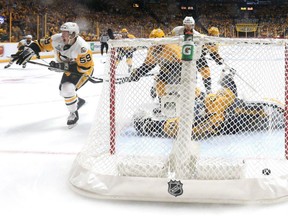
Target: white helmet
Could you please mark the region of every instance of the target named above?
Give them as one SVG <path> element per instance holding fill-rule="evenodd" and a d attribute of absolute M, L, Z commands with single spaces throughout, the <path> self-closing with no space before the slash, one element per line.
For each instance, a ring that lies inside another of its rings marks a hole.
<path fill-rule="evenodd" d="M 74 35 L 72 34 L 75 33 L 74 37 L 72 38 L 74 38 L 79 35 L 80 30 L 79 29 L 79 25 L 78 27 L 77 23 L 72 22 L 68 22 L 64 23 L 60 28 L 60 31 L 68 31 L 70 36 Z"/>
<path fill-rule="evenodd" d="M 32 35 L 28 35 L 24 38 L 29 39 L 33 40 L 32 39 Z"/>
<path fill-rule="evenodd" d="M 189 25 L 194 26 L 195 22 L 192 16 L 188 17 L 190 16 L 186 16 L 183 21 L 183 25 Z"/>

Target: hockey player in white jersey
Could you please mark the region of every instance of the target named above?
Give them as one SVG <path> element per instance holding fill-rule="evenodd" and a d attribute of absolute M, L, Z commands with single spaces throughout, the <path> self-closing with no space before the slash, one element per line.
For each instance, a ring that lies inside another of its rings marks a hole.
<path fill-rule="evenodd" d="M 32 35 L 26 35 L 28 36 L 24 36 L 26 37 L 20 41 L 19 42 L 17 46 L 18 51 L 17 52 L 17 53 L 11 55 L 11 58 L 8 64 L 4 67 L 5 69 L 10 67 L 15 61 L 16 60 L 15 57 L 19 55 L 27 45 L 28 47 L 32 41 Z M 22 68 L 25 68 L 26 66 L 26 64 L 24 64 L 23 63 Z"/>
<path fill-rule="evenodd" d="M 221 65 L 224 63 L 224 59 L 219 55 L 218 50 L 218 46 L 215 44 L 209 43 L 202 46 L 201 57 L 196 62 L 197 68 L 202 77 L 203 82 L 206 92 L 206 94 L 210 94 L 212 91 L 212 81 L 209 67 L 206 59 L 206 55 L 211 57 L 215 61 L 217 65 Z M 178 36 L 183 35 L 189 33 L 194 35 L 199 35 L 201 34 L 194 29 L 195 25 L 195 22 L 193 18 L 194 17 L 188 16 L 183 20 L 183 26 L 178 26 L 173 29 L 170 34 L 172 36 Z M 211 36 L 219 36 L 219 29 L 216 27 L 212 27 L 208 29 L 208 35 Z"/>
<path fill-rule="evenodd" d="M 31 43 L 27 50 L 25 50 L 18 56 L 16 64 L 24 65 L 34 55 L 42 51 L 50 51 L 54 50 L 55 56 L 55 61 L 50 61 L 50 70 L 60 71 L 64 71 L 59 87 L 61 96 L 63 97 L 66 105 L 70 114 L 69 114 L 67 122 L 68 128 L 72 128 L 77 122 L 79 118 L 78 110 L 86 101 L 77 96 L 77 92 L 88 80 L 87 74 L 89 76 L 93 74 L 94 66 L 92 53 L 87 42 L 79 36 L 79 26 L 73 22 L 65 22 L 60 28 L 61 33 L 56 34 L 51 37 L 38 40 Z"/>
<path fill-rule="evenodd" d="M 195 25 L 195 21 L 192 16 L 186 16 L 183 21 L 183 26 L 178 26 L 173 29 L 169 34 L 171 36 L 178 36 L 183 35 L 189 32 L 190 32 L 194 35 L 200 35 L 200 33 L 194 29 Z"/>

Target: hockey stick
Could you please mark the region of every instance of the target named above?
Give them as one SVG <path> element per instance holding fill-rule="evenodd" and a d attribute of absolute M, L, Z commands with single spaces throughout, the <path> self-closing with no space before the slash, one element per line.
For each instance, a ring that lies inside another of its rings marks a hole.
<path fill-rule="evenodd" d="M 239 75 L 235 69 L 230 67 L 231 66 L 227 65 L 228 64 L 224 62 L 225 67 L 229 69 L 231 72 L 232 73 L 234 74 L 240 79 L 248 86 L 256 93 L 258 94 L 258 91 L 251 85 Z"/>
<path fill-rule="evenodd" d="M 48 64 L 50 63 L 45 60 L 40 58 L 40 60 L 41 60 L 47 64 Z"/>
<path fill-rule="evenodd" d="M 227 70 L 228 69 L 229 69 L 231 73 L 235 74 L 239 79 L 243 81 L 246 85 L 250 87 L 254 92 L 258 94 L 258 91 L 251 85 L 239 75 L 235 69 L 231 67 L 225 62 L 223 62 L 224 68 L 225 66 Z M 213 61 L 211 60 L 215 61 L 211 58 L 207 58 L 207 59 Z M 224 72 L 225 68 L 223 70 Z"/>
<path fill-rule="evenodd" d="M 102 78 L 100 78 L 83 74 L 83 76 L 87 77 L 90 82 L 94 83 L 98 83 L 109 82 L 109 80 L 105 80 Z M 128 76 L 129 77 L 116 78 L 115 84 L 122 84 L 127 82 L 131 82 L 131 78 Z M 33 61 L 26 61 L 29 63 L 42 66 L 49 68 L 54 68 L 49 65 Z M 62 72 L 70 72 L 68 73 L 79 75 L 79 73 L 73 72 L 68 71 L 56 68 L 58 70 Z M 145 77 L 153 76 L 156 74 L 147 74 L 142 77 Z"/>
<path fill-rule="evenodd" d="M 90 82 L 95 83 L 102 83 L 103 81 L 103 79 L 101 78 L 99 78 L 91 76 L 84 74 L 82 75 L 85 77 L 87 77 Z M 49 68 L 54 68 L 54 67 L 49 66 L 51 65 L 43 64 L 38 62 L 30 61 L 31 60 L 27 61 L 29 63 L 42 66 Z M 78 73 L 74 72 L 72 72 L 64 70 L 57 68 L 54 69 L 56 69 L 61 72 L 68 72 L 72 74 L 79 75 Z"/>

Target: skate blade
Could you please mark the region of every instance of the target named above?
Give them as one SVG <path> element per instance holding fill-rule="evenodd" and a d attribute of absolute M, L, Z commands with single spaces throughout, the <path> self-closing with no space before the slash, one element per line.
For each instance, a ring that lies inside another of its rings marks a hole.
<path fill-rule="evenodd" d="M 72 129 L 73 128 L 78 124 L 76 122 L 75 124 L 69 125 L 67 125 L 68 129 Z"/>

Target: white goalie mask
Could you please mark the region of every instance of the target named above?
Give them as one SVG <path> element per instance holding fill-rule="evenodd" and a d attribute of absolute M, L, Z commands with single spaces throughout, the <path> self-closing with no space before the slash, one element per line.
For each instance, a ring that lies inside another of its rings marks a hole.
<path fill-rule="evenodd" d="M 69 32 L 69 40 L 68 44 L 70 44 L 71 40 L 72 40 L 78 36 L 80 31 L 78 26 L 77 23 L 71 22 L 67 22 L 65 23 L 60 27 L 60 31 L 63 32 Z"/>

